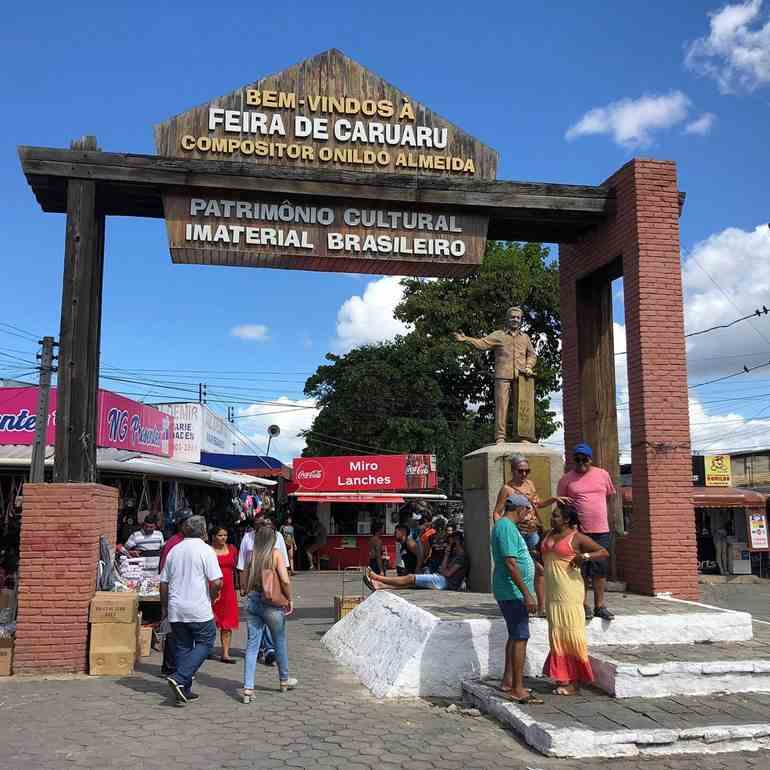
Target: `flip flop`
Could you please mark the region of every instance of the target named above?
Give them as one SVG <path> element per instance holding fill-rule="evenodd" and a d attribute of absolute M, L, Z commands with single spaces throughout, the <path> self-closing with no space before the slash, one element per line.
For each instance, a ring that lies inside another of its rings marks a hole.
<path fill-rule="evenodd" d="M 575 696 L 579 693 L 576 689 L 571 692 L 567 691 L 567 686 L 557 686 L 553 691 L 553 693 L 561 697 L 571 697 Z"/>
<path fill-rule="evenodd" d="M 227 657 L 222 656 L 220 659 L 222 663 L 231 664 L 236 664 L 237 661 L 233 658 Z"/>
<path fill-rule="evenodd" d="M 376 590 L 369 576 L 368 572 L 365 572 L 362 579 L 367 588 L 374 593 Z"/>
<path fill-rule="evenodd" d="M 545 703 L 543 699 L 536 695 L 531 693 L 525 698 L 517 698 L 510 694 L 506 697 L 511 701 L 518 704 L 523 705 L 541 705 Z"/>

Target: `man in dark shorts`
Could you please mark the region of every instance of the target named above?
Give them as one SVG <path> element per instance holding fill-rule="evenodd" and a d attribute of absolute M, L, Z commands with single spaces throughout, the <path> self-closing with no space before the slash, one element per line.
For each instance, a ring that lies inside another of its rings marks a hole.
<path fill-rule="evenodd" d="M 567 499 L 577 510 L 582 532 L 609 552 L 610 548 L 610 532 L 608 520 L 607 497 L 616 495 L 616 490 L 610 476 L 606 470 L 592 465 L 592 449 L 586 442 L 576 445 L 573 452 L 574 470 L 569 471 L 560 479 L 557 489 L 557 496 Z M 586 588 L 592 582 L 594 598 L 594 607 L 593 611 L 585 604 L 585 617 L 588 622 L 593 616 L 609 621 L 615 617 L 605 606 L 605 587 L 609 569 L 609 560 L 604 558 L 587 561 L 582 567 Z"/>
<path fill-rule="evenodd" d="M 517 526 L 518 522 L 530 513 L 530 502 L 524 495 L 514 494 L 507 498 L 503 515 L 494 526 L 492 533 L 492 554 L 494 563 L 493 592 L 506 622 L 508 635 L 505 651 L 505 662 L 501 690 L 513 700 L 522 703 L 542 703 L 542 699 L 537 698 L 524 688 L 523 675 L 529 631 L 529 615 L 537 610 L 537 601 L 534 595 L 534 581 L 535 567 L 528 548 Z"/>

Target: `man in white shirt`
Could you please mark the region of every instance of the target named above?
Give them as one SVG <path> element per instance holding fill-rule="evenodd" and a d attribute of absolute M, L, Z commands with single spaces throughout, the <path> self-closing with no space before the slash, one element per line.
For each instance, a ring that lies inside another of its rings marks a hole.
<path fill-rule="evenodd" d="M 203 540 L 206 532 L 205 518 L 193 515 L 184 524 L 184 539 L 169 553 L 160 576 L 160 590 L 163 615 L 168 618 L 172 628 L 176 655 L 176 671 L 166 678 L 175 695 L 177 706 L 183 706 L 199 697 L 190 691 L 194 675 L 212 651 L 216 635 L 212 605 L 218 598 L 222 588 L 222 573 L 214 550 Z"/>
<path fill-rule="evenodd" d="M 158 521 L 156 514 L 148 513 L 144 518 L 141 529 L 131 534 L 124 544 L 130 556 L 143 558 L 142 570 L 145 577 L 153 577 L 158 575 L 160 553 L 164 543 L 163 533 L 157 529 Z"/>

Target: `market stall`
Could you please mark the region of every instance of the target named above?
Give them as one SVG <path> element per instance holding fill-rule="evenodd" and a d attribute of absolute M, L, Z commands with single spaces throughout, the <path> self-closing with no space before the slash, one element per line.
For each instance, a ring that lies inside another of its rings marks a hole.
<path fill-rule="evenodd" d="M 435 490 L 437 486 L 435 456 L 423 454 L 354 456 L 298 458 L 294 459 L 294 483 L 288 496 L 294 500 L 294 518 L 300 534 L 300 551 L 320 538 L 325 541 L 318 547 L 319 567 L 333 569 L 366 566 L 369 560 L 369 541 L 377 526 L 383 527 L 380 535 L 390 568 L 394 567 L 398 559 L 394 534 L 396 526 L 404 516 L 412 517 L 409 504 L 417 500 L 442 501 L 447 498 Z"/>

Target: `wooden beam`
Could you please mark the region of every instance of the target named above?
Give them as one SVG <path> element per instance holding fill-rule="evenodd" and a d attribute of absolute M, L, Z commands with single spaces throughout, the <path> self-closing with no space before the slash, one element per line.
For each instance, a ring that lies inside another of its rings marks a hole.
<path fill-rule="evenodd" d="M 104 250 L 104 215 L 97 212 L 96 182 L 70 178 L 67 182 L 67 216 L 60 338 L 60 353 L 58 377 L 54 480 L 58 482 L 94 482 L 96 477 L 96 443 L 98 380 Z M 95 138 L 85 137 L 72 146 L 95 148 Z"/>
<path fill-rule="evenodd" d="M 311 196 L 329 199 L 346 198 L 372 202 L 434 206 L 475 212 L 489 216 L 502 230 L 501 238 L 517 239 L 517 225 L 521 220 L 542 218 L 544 224 L 567 225 L 570 236 L 604 220 L 611 210 L 614 193 L 603 187 L 520 182 L 459 179 L 421 175 L 408 176 L 370 172 L 317 169 L 263 167 L 241 162 L 181 159 L 152 156 L 28 147 L 19 147 L 22 169 L 45 211 L 64 211 L 66 179 L 76 178 L 97 181 L 100 191 L 99 198 L 102 214 L 163 216 L 159 198 L 169 188 L 188 187 L 219 191 L 223 195 L 245 192 L 254 194 L 267 193 L 291 196 Z"/>

